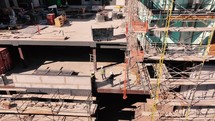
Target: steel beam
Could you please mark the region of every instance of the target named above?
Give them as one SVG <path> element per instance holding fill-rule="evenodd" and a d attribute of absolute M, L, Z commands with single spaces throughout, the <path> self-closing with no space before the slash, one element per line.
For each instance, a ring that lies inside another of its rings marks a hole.
<path fill-rule="evenodd" d="M 123 90 L 119 89 L 106 89 L 98 88 L 97 91 L 99 93 L 110 93 L 119 94 L 123 94 Z M 127 94 L 134 94 L 145 95 L 143 94 L 148 95 L 150 94 L 149 91 L 139 90 L 127 90 Z"/>

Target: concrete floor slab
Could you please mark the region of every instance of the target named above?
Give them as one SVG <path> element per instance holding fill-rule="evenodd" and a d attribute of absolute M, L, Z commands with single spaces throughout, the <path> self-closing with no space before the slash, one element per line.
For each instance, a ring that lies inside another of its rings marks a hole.
<path fill-rule="evenodd" d="M 96 45 L 96 42 L 94 41 L 93 40 L 91 28 L 94 26 L 104 27 L 111 26 L 115 28 L 114 31 L 114 35 L 112 40 L 108 41 L 103 41 L 106 43 L 111 43 L 115 44 L 122 43 L 126 43 L 125 32 L 125 20 L 123 19 L 116 20 L 98 23 L 99 22 L 96 22 L 94 18 L 92 18 L 88 20 L 82 19 L 68 19 L 68 23 L 62 27 L 57 27 L 49 25 L 48 26 L 44 28 L 44 25 L 39 25 L 39 28 L 43 28 L 44 29 L 40 30 L 40 34 L 34 32 L 36 28 L 37 30 L 37 26 L 30 26 L 23 29 L 30 29 L 29 31 L 19 30 L 18 30 L 16 34 L 11 34 L 11 32 L 10 31 L 6 32 L 2 32 L 1 36 L 0 37 L 0 44 L 19 45 L 48 45 L 69 46 L 90 46 L 92 47 Z M 60 38 L 61 37 L 65 37 L 69 38 L 65 40 L 59 40 L 56 38 Z M 40 38 L 37 37 L 40 36 Z M 49 37 L 51 38 L 46 38 Z"/>
<path fill-rule="evenodd" d="M 95 72 L 96 80 L 98 89 L 105 89 L 109 90 L 111 89 L 118 90 L 117 92 L 120 90 L 123 90 L 124 86 L 125 72 L 125 65 L 124 63 L 110 62 L 99 62 L 97 63 L 98 71 Z M 93 71 L 93 63 L 91 62 L 80 62 L 62 61 L 57 61 L 53 62 L 48 61 L 44 62 L 45 63 L 38 68 L 41 68 L 46 69 L 47 67 L 50 69 L 52 69 L 62 67 L 62 70 L 72 70 L 78 73 L 78 76 L 90 76 Z M 141 85 L 134 85 L 135 79 L 136 81 L 136 76 L 131 73 L 129 77 L 129 84 L 128 81 L 126 86 L 127 90 L 135 90 L 144 91 L 144 87 L 147 91 L 147 87 L 140 84 Z M 103 66 L 105 70 L 107 79 L 110 75 L 110 72 L 114 72 L 112 73 L 115 74 L 114 85 L 112 88 L 111 85 L 108 79 L 103 80 L 101 76 L 100 70 L 99 70 L 101 66 Z M 36 69 L 25 71 L 26 72 L 20 71 L 22 72 L 20 73 L 31 74 L 37 69 L 35 68 Z M 9 75 L 8 78 L 11 78 Z M 122 91 L 120 91 L 121 94 Z"/>

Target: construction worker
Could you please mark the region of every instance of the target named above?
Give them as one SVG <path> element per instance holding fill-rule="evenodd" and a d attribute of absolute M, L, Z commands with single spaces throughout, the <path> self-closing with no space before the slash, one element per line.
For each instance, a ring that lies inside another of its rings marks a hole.
<path fill-rule="evenodd" d="M 104 70 L 103 66 L 101 66 L 100 71 L 101 75 L 103 80 L 106 79 L 105 72 L 105 68 Z"/>
<path fill-rule="evenodd" d="M 114 75 L 113 72 L 110 72 L 110 76 L 109 76 L 108 80 L 113 88 L 114 85 L 113 84 L 114 79 Z"/>
<path fill-rule="evenodd" d="M 91 80 L 96 80 L 95 73 L 96 72 L 92 72 L 91 75 Z"/>
<path fill-rule="evenodd" d="M 92 72 L 91 75 L 91 85 L 92 91 L 92 95 L 95 96 L 97 95 L 97 90 L 96 81 L 95 72 Z"/>

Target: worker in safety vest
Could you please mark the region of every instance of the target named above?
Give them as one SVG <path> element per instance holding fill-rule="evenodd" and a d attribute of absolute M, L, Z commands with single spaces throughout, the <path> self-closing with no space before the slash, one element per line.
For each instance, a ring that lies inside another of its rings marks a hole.
<path fill-rule="evenodd" d="M 105 70 L 102 65 L 100 69 L 101 76 L 103 80 L 106 79 L 105 72 Z"/>

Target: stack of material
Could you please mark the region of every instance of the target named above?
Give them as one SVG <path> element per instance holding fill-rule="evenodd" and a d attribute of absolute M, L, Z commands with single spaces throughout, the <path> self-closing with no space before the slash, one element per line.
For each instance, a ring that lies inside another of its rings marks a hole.
<path fill-rule="evenodd" d="M 62 27 L 64 24 L 66 20 L 66 16 L 64 15 L 60 15 L 62 16 L 58 16 L 58 17 L 54 19 L 55 22 L 55 26 L 60 27 Z"/>

